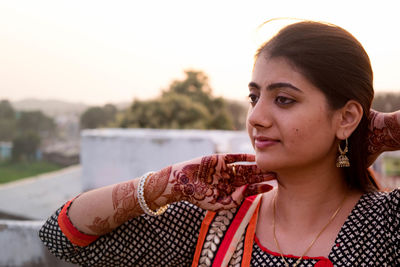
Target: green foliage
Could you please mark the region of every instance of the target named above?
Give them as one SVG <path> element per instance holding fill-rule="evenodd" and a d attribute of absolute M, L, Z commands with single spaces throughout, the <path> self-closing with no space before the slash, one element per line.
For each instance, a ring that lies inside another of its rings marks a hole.
<path fill-rule="evenodd" d="M 227 108 L 228 112 L 231 116 L 235 131 L 236 130 L 241 130 L 246 129 L 246 124 L 247 112 L 249 104 L 245 101 L 241 102 L 232 100 L 228 101 L 227 102 Z"/>
<path fill-rule="evenodd" d="M 148 101 L 134 101 L 131 107 L 131 113 L 130 111 L 120 125 L 123 127 L 148 128 L 159 128 L 166 129 L 170 128 L 189 129 L 207 129 L 207 121 L 209 121 L 210 115 L 207 109 L 202 105 L 192 101 L 188 96 L 177 94 L 167 94 L 169 95 L 159 99 Z"/>
<path fill-rule="evenodd" d="M 15 119 L 15 112 L 13 108 L 8 100 L 1 100 L 0 103 L 0 119 L 13 120 Z"/>
<path fill-rule="evenodd" d="M 80 127 L 83 129 L 91 129 L 103 127 L 107 127 L 115 121 L 117 112 L 117 108 L 114 105 L 108 104 L 103 107 L 91 107 L 89 108 L 81 115 L 80 120 Z"/>
<path fill-rule="evenodd" d="M 17 118 L 15 122 L 16 126 L 16 131 L 13 138 L 12 159 L 13 162 L 22 161 L 36 161 L 36 153 L 40 146 L 42 138 L 47 138 L 56 134 L 56 125 L 53 119 L 47 116 L 40 111 L 25 111 L 23 112 L 17 113 Z"/>
<path fill-rule="evenodd" d="M 16 112 L 13 108 L 8 100 L 2 100 L 0 103 L 0 141 L 11 141 L 20 135 L 26 134 L 28 132 L 33 133 L 43 138 L 53 135 L 56 131 L 56 127 L 55 123 L 53 119 L 47 116 L 40 111 L 32 111 Z"/>
<path fill-rule="evenodd" d="M 168 90 L 165 90 L 159 98 L 147 101 L 141 101 L 135 100 L 130 109 L 120 123 L 120 127 L 158 128 L 183 129 L 234 129 L 233 120 L 227 107 L 226 101 L 222 98 L 216 98 L 212 96 L 212 91 L 208 83 L 208 78 L 203 72 L 190 70 L 185 71 L 186 77 L 183 81 L 173 81 Z"/>
<path fill-rule="evenodd" d="M 15 112 L 9 101 L 5 100 L 1 100 L 3 101 L 0 101 L 0 141 L 11 141 L 13 138 L 16 132 L 16 117 Z"/>
<path fill-rule="evenodd" d="M 21 134 L 14 138 L 13 142 L 12 155 L 12 159 L 14 162 L 17 161 L 26 160 L 30 161 L 35 160 L 36 156 L 36 152 L 39 147 L 40 143 L 40 138 L 37 133 L 31 132 L 28 132 Z"/>
<path fill-rule="evenodd" d="M 400 110 L 400 93 L 377 93 L 374 98 L 372 105 L 372 108 L 378 111 L 385 112 L 393 112 L 399 110 Z"/>
<path fill-rule="evenodd" d="M 185 95 L 189 97 L 193 102 L 197 102 L 206 105 L 211 104 L 212 100 L 212 90 L 208 83 L 208 78 L 203 72 L 199 71 L 188 70 L 185 71 L 186 79 L 182 81 L 173 81 L 170 86 L 168 90 L 163 92 L 162 97 L 169 95 L 167 94 L 172 94 Z"/>
<path fill-rule="evenodd" d="M 12 159 L 13 161 L 26 160 L 32 160 L 36 158 L 36 152 L 41 142 L 41 138 L 46 138 L 56 133 L 56 126 L 53 119 L 45 115 L 40 111 L 34 111 L 16 112 L 11 105 L 9 101 L 3 99 L 0 103 L 0 141 L 13 141 Z"/>
<path fill-rule="evenodd" d="M 12 141 L 12 140 L 15 135 L 16 129 L 15 120 L 8 120 L 0 119 L 0 141 Z"/>
<path fill-rule="evenodd" d="M 17 131 L 22 134 L 28 132 L 34 133 L 42 137 L 47 137 L 55 133 L 56 125 L 53 119 L 47 116 L 40 111 L 25 111 L 20 113 L 19 112 L 19 117 L 17 121 Z"/>
<path fill-rule="evenodd" d="M 10 162 L 0 162 L 0 184 L 17 180 L 28 177 L 31 177 L 39 174 L 57 170 L 61 168 L 60 166 L 51 163 L 38 161 L 30 162 L 14 162 L 8 161 Z"/>

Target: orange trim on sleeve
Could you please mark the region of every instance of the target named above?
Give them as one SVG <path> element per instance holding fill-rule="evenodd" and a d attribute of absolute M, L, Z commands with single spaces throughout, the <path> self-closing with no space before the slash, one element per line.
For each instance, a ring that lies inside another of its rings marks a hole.
<path fill-rule="evenodd" d="M 259 210 L 261 202 L 260 200 L 253 215 L 249 222 L 246 233 L 245 238 L 244 245 L 244 249 L 242 258 L 242 262 L 241 266 L 244 267 L 249 267 L 251 262 L 252 252 L 257 222 Z"/>
<path fill-rule="evenodd" d="M 76 228 L 75 227 L 70 220 L 67 214 L 68 209 L 71 204 L 73 200 L 71 200 L 63 207 L 58 217 L 58 223 L 60 228 L 63 233 L 68 239 L 72 244 L 83 247 L 88 245 L 97 239 L 100 236 L 85 234 L 81 232 Z"/>
<path fill-rule="evenodd" d="M 210 225 L 212 221 L 216 214 L 216 212 L 211 211 L 207 211 L 207 212 L 202 222 L 201 227 L 200 229 L 197 243 L 195 253 L 193 258 L 192 267 L 197 267 L 205 239 Z"/>

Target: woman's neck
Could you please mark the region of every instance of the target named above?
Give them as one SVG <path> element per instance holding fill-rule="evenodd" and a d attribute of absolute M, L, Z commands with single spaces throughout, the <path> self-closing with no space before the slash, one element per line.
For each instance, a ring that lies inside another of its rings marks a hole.
<path fill-rule="evenodd" d="M 308 170 L 304 169 L 291 172 L 290 171 L 278 173 L 278 187 L 275 192 L 276 198 L 277 219 L 283 227 L 293 227 L 293 222 L 296 222 L 296 227 L 301 227 L 306 229 L 315 224 L 321 217 L 329 217 L 338 207 L 346 195 L 350 194 L 349 190 L 346 184 L 342 170 L 335 167 L 329 170 L 326 168 L 315 168 Z"/>
<path fill-rule="evenodd" d="M 302 255 L 318 235 L 318 239 L 307 253 L 307 256 L 328 256 L 334 241 L 347 218 L 361 196 L 361 192 L 349 190 L 344 177 L 343 170 L 323 166 L 319 168 L 298 168 L 293 172 L 286 171 L 278 172 L 278 184 L 277 188 L 263 195 L 257 226 L 256 234 L 262 244 L 273 251 L 278 252 L 282 250 L 284 254 Z M 280 250 L 274 241 L 275 235 L 279 240 Z M 276 208 L 274 213 L 274 203 Z"/>

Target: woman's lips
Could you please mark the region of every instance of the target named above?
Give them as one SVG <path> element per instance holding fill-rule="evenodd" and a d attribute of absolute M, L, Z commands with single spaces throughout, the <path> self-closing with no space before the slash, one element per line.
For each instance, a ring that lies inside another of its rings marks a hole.
<path fill-rule="evenodd" d="M 254 142 L 254 144 L 257 149 L 261 149 L 269 147 L 278 143 L 280 141 L 265 137 L 255 137 Z"/>

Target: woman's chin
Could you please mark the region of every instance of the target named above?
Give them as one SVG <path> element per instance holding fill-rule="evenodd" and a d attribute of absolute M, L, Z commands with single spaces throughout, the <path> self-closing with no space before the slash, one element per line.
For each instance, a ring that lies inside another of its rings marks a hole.
<path fill-rule="evenodd" d="M 276 172 L 281 166 L 281 164 L 279 164 L 276 162 L 268 160 L 262 159 L 260 159 L 256 157 L 256 161 L 257 167 L 261 169 L 262 171 L 267 172 Z"/>

